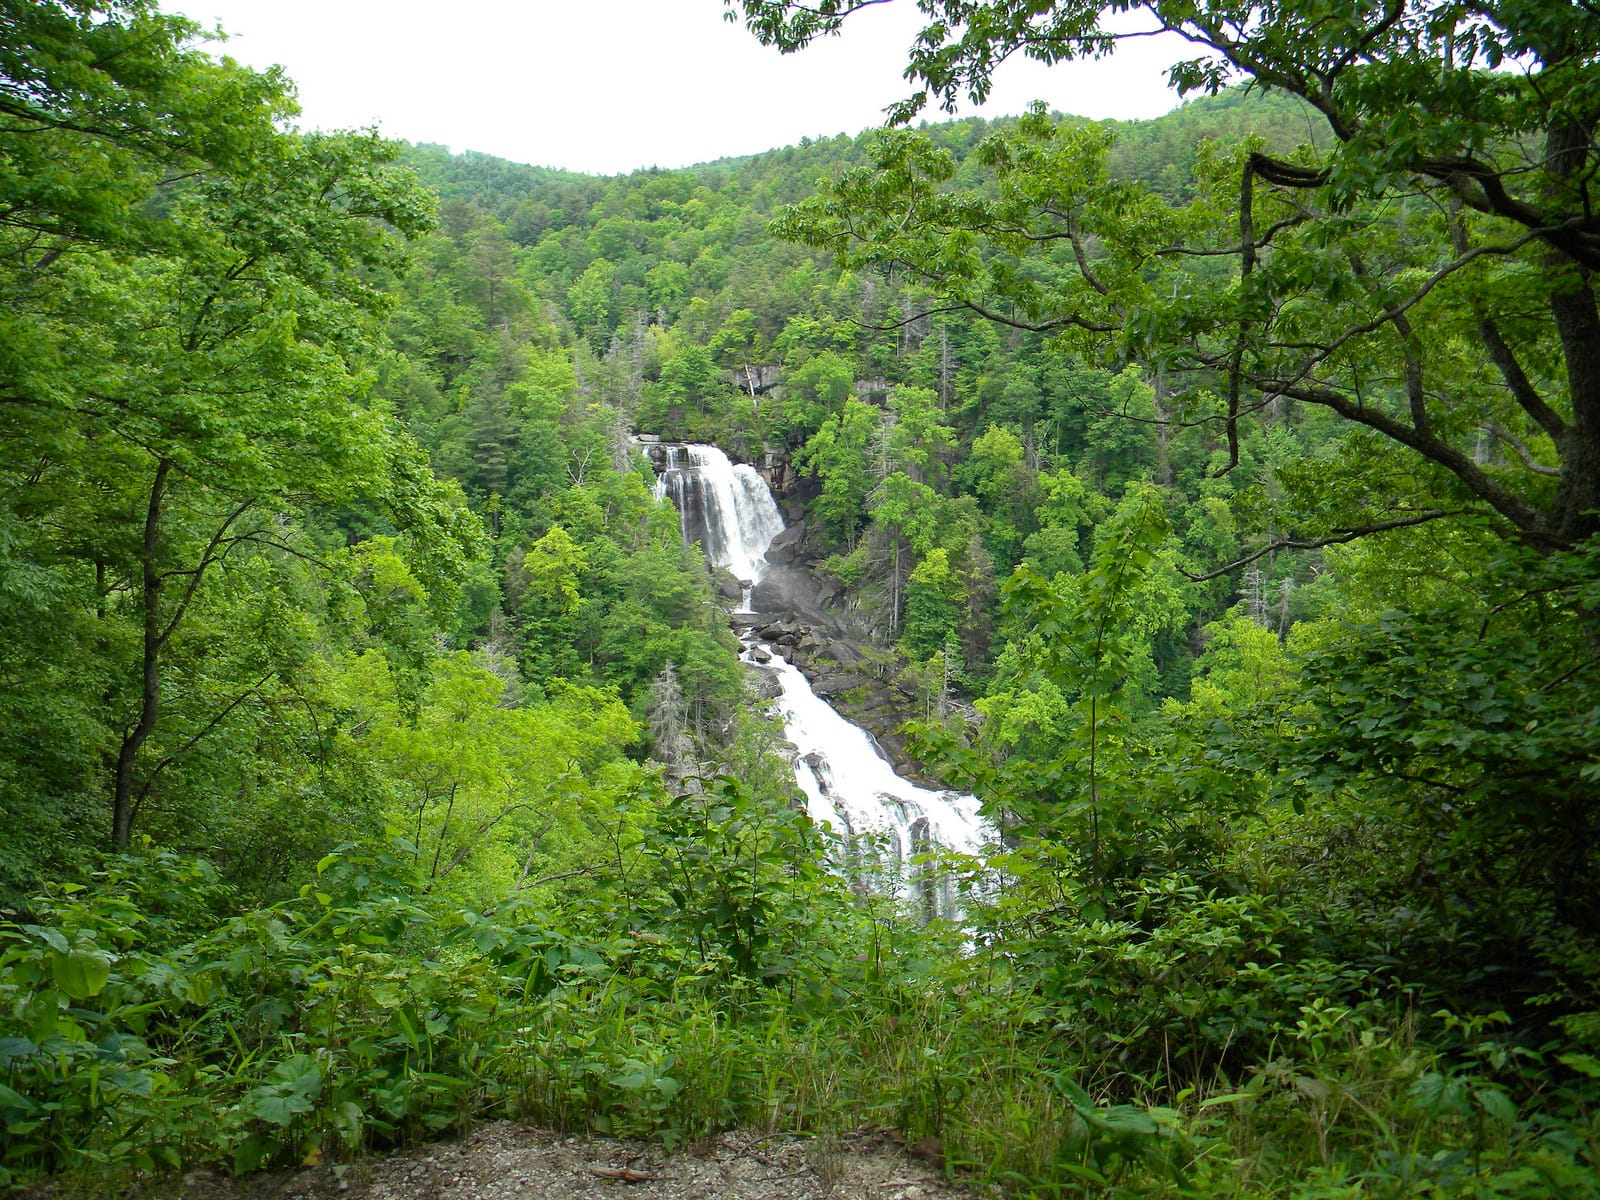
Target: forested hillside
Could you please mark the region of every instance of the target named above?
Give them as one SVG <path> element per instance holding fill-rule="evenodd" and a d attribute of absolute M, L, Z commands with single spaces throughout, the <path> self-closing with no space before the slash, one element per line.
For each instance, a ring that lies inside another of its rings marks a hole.
<path fill-rule="evenodd" d="M 1595 236 L 1578 210 L 1511 233 L 1480 158 L 1434 196 L 1394 122 L 1370 136 L 1329 96 L 1218 86 L 1157 121 L 1092 123 L 1052 113 L 907 125 L 678 170 L 595 178 L 352 134 L 288 133 L 289 83 L 205 55 L 192 26 L 145 3 L 0 2 L 0 1185 L 60 1176 L 103 1190 L 206 1161 L 239 1169 L 350 1156 L 453 1130 L 484 1114 L 681 1141 L 745 1123 L 836 1137 L 866 1123 L 933 1140 L 945 1165 L 1023 1196 L 1576 1196 L 1600 1191 L 1599 563 L 1582 318 Z M 964 894 L 961 924 L 936 923 L 824 866 L 838 846 L 803 814 L 779 723 L 756 701 L 715 579 L 631 439 L 637 433 L 716 444 L 771 476 L 838 623 L 898 698 L 923 770 L 976 793 L 999 834 L 987 860 L 933 854 Z M 1530 157 L 1536 107 L 1498 75 L 1504 122 L 1471 133 L 1478 156 Z M 796 46 L 824 29 L 790 5 L 741 4 L 758 35 Z M 921 64 L 934 92 L 968 82 L 982 55 Z M 1568 169 L 1522 207 L 1565 203 Z"/>

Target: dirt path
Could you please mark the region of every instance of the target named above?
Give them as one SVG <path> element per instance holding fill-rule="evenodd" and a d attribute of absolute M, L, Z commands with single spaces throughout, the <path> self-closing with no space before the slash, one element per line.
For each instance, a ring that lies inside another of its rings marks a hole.
<path fill-rule="evenodd" d="M 180 1196 L 197 1200 L 825 1200 L 977 1200 L 977 1193 L 944 1182 L 932 1145 L 919 1158 L 876 1132 L 847 1134 L 835 1140 L 744 1132 L 728 1133 L 669 1155 L 659 1145 L 595 1137 L 567 1137 L 506 1122 L 481 1125 L 463 1142 L 435 1145 L 342 1168 L 322 1167 L 237 1181 L 210 1172 L 194 1172 L 175 1185 L 141 1192 L 145 1197 Z"/>

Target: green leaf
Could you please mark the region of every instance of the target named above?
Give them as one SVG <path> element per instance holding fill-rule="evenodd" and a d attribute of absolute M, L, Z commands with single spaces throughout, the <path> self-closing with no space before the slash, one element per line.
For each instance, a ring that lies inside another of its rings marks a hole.
<path fill-rule="evenodd" d="M 24 925 L 24 929 L 45 941 L 52 948 L 59 952 L 64 954 L 69 952 L 70 946 L 64 934 L 59 930 L 49 927 L 33 925 Z"/>
<path fill-rule="evenodd" d="M 1058 1072 L 1052 1078 L 1057 1088 L 1072 1106 L 1082 1112 L 1093 1111 L 1093 1101 L 1085 1089 L 1065 1072 Z"/>
<path fill-rule="evenodd" d="M 280 1144 L 277 1138 L 262 1132 L 250 1136 L 235 1150 L 233 1164 L 234 1172 L 241 1175 L 256 1171 L 277 1152 Z"/>
<path fill-rule="evenodd" d="M 56 986 L 69 997 L 76 1000 L 87 999 L 99 994 L 104 988 L 109 979 L 112 963 L 110 956 L 102 952 L 79 949 L 74 949 L 63 955 L 57 955 L 52 958 L 52 973 Z"/>
<path fill-rule="evenodd" d="M 294 1092 L 285 1093 L 269 1087 L 253 1090 L 248 1099 L 248 1110 L 255 1116 L 270 1123 L 281 1126 L 289 1125 L 295 1115 L 312 1111 L 314 1105 L 307 1096 Z"/>
<path fill-rule="evenodd" d="M 361 1107 L 353 1101 L 344 1100 L 337 1107 L 337 1115 L 339 1123 L 343 1126 L 349 1139 L 353 1141 L 358 1138 L 364 1123 L 365 1115 Z"/>
<path fill-rule="evenodd" d="M 1590 1055 L 1578 1053 L 1558 1055 L 1557 1061 L 1573 1070 L 1590 1078 L 1600 1079 L 1600 1060 Z"/>
<path fill-rule="evenodd" d="M 1159 1132 L 1159 1125 L 1147 1111 L 1127 1105 L 1120 1105 L 1098 1111 L 1089 1118 L 1091 1123 L 1110 1133 L 1120 1135 L 1145 1136 L 1154 1135 Z"/>
<path fill-rule="evenodd" d="M 1517 1120 L 1516 1106 L 1504 1092 L 1496 1088 L 1484 1088 L 1475 1092 L 1474 1097 L 1482 1111 L 1493 1119 L 1507 1126 L 1514 1126 Z"/>
<path fill-rule="evenodd" d="M 1061 1162 L 1060 1165 L 1063 1170 L 1076 1177 L 1097 1185 L 1104 1186 L 1109 1185 L 1109 1178 L 1085 1164 L 1069 1162 Z"/>
<path fill-rule="evenodd" d="M 38 1048 L 35 1043 L 25 1038 L 13 1037 L 0 1038 L 0 1064 L 6 1064 L 16 1059 L 25 1059 L 37 1053 Z"/>
<path fill-rule="evenodd" d="M 1255 1094 L 1250 1092 L 1237 1092 L 1209 1097 L 1201 1102 L 1199 1106 L 1202 1109 L 1218 1105 L 1236 1103 L 1256 1099 Z"/>

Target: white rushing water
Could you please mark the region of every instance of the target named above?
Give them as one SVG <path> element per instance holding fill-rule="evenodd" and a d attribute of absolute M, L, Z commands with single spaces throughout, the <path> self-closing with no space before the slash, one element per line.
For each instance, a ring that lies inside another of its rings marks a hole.
<path fill-rule="evenodd" d="M 657 479 L 657 497 L 670 496 L 681 514 L 685 539 L 699 542 L 710 563 L 726 568 L 747 587 L 759 581 L 766 568 L 764 554 L 773 537 L 784 528 L 784 521 L 766 483 L 752 466 L 732 463 L 721 449 L 706 445 L 665 445 L 666 465 Z"/>
<path fill-rule="evenodd" d="M 858 844 L 854 864 L 840 864 L 860 874 L 873 873 L 862 860 L 875 858 L 885 876 L 909 896 L 922 899 L 930 913 L 949 914 L 955 909 L 947 876 L 913 870 L 911 858 L 939 847 L 974 855 L 995 837 L 974 796 L 923 788 L 899 776 L 868 733 L 847 720 L 814 692 L 804 674 L 769 646 L 770 662 L 756 664 L 774 673 L 782 689 L 776 702 L 788 739 L 796 748 L 793 764 L 811 819 Z M 765 481 L 750 466 L 733 464 L 714 446 L 662 445 L 665 464 L 658 479 L 657 495 L 671 495 L 682 516 L 685 539 L 700 541 L 711 563 L 726 566 L 746 584 L 746 608 L 750 587 L 765 571 L 764 552 L 784 524 Z M 859 850 L 860 839 L 868 840 L 876 850 Z M 755 661 L 754 646 L 746 652 L 746 661 Z"/>
<path fill-rule="evenodd" d="M 766 668 L 775 672 L 783 691 L 777 702 L 789 741 L 796 747 L 796 779 L 807 798 L 810 817 L 845 835 L 877 834 L 892 857 L 902 862 L 915 853 L 937 846 L 975 855 L 993 835 L 975 796 L 923 788 L 900 776 L 867 732 L 844 718 L 812 690 L 804 674 L 775 653 Z"/>

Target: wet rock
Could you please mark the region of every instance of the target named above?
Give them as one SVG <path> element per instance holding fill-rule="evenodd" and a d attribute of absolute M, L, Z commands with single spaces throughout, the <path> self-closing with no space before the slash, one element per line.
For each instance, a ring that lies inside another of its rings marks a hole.
<path fill-rule="evenodd" d="M 752 681 L 756 700 L 763 702 L 778 699 L 782 693 L 782 686 L 776 672 L 769 668 L 752 665 L 747 668 Z"/>
<path fill-rule="evenodd" d="M 771 621 L 756 626 L 754 632 L 758 638 L 771 642 L 792 644 L 798 635 L 801 627 L 792 620 Z"/>
<path fill-rule="evenodd" d="M 872 714 L 889 708 L 896 702 L 886 691 L 877 687 L 869 687 L 864 697 L 853 706 L 854 711 L 863 714 Z"/>
<path fill-rule="evenodd" d="M 858 675 L 837 673 L 818 676 L 810 682 L 812 689 L 818 696 L 829 697 L 855 689 L 869 686 L 871 681 Z"/>
<path fill-rule="evenodd" d="M 865 656 L 855 644 L 843 639 L 829 639 L 820 646 L 819 657 L 843 666 L 852 666 L 865 661 Z"/>
<path fill-rule="evenodd" d="M 756 611 L 765 614 L 779 615 L 817 627 L 839 629 L 841 621 L 837 608 L 838 591 L 832 581 L 823 582 L 818 575 L 802 566 L 780 564 L 771 567 L 754 589 L 751 602 Z M 828 603 L 835 605 L 831 614 Z"/>
<path fill-rule="evenodd" d="M 744 594 L 744 586 L 731 572 L 724 568 L 717 568 L 714 572 L 714 584 L 721 599 L 735 603 L 742 601 Z"/>
<path fill-rule="evenodd" d="M 806 531 L 805 521 L 799 521 L 786 527 L 773 538 L 766 551 L 766 560 L 772 564 L 789 565 L 798 562 L 802 555 Z"/>

